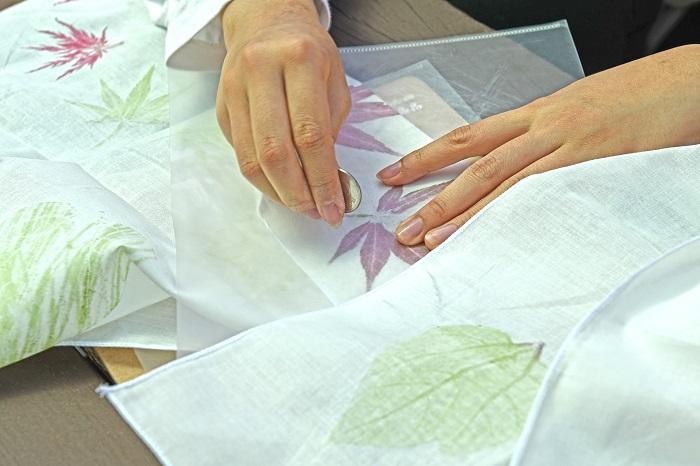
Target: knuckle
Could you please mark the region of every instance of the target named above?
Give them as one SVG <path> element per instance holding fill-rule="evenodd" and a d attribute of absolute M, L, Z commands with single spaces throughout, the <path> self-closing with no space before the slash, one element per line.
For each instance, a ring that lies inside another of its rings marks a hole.
<path fill-rule="evenodd" d="M 460 223 L 461 225 L 465 224 L 474 217 L 476 213 L 475 209 L 471 208 L 464 212 L 460 218 Z"/>
<path fill-rule="evenodd" d="M 268 166 L 277 166 L 285 162 L 288 156 L 288 152 L 280 141 L 274 137 L 264 137 L 261 142 L 258 153 L 260 164 Z"/>
<path fill-rule="evenodd" d="M 448 143 L 454 146 L 463 146 L 467 145 L 472 141 L 474 137 L 474 128 L 470 125 L 465 125 L 455 129 L 448 133 L 447 137 Z"/>
<path fill-rule="evenodd" d="M 321 191 L 324 192 L 329 192 L 336 187 L 336 180 L 331 176 L 311 176 L 308 181 L 309 187 L 315 192 Z"/>
<path fill-rule="evenodd" d="M 241 48 L 240 55 L 241 64 L 246 68 L 255 69 L 265 58 L 269 53 L 267 44 L 259 42 L 253 42 L 245 45 Z"/>
<path fill-rule="evenodd" d="M 426 159 L 425 148 L 420 148 L 415 151 L 404 158 L 401 163 L 402 166 L 405 170 L 410 171 L 420 169 L 423 165 Z"/>
<path fill-rule="evenodd" d="M 435 198 L 424 207 L 424 211 L 427 213 L 430 218 L 441 219 L 445 218 L 447 215 L 449 210 L 447 201 L 443 197 L 439 196 Z"/>
<path fill-rule="evenodd" d="M 312 201 L 296 197 L 291 198 L 283 199 L 282 201 L 285 206 L 289 209 L 295 212 L 303 212 L 315 207 Z"/>
<path fill-rule="evenodd" d="M 320 148 L 326 144 L 327 136 L 326 132 L 322 129 L 320 125 L 311 119 L 305 118 L 295 123 L 293 130 L 294 139 L 298 148 L 304 150 L 312 150 Z"/>
<path fill-rule="evenodd" d="M 287 41 L 286 48 L 286 52 L 289 59 L 295 62 L 307 62 L 320 57 L 324 56 L 324 49 L 318 45 L 317 41 L 312 38 L 311 36 L 301 35 Z"/>
<path fill-rule="evenodd" d="M 490 181 L 496 177 L 500 170 L 500 165 L 496 157 L 490 156 L 484 156 L 471 165 L 470 170 L 475 178 L 480 181 Z"/>
<path fill-rule="evenodd" d="M 253 181 L 258 179 L 263 176 L 263 172 L 261 167 L 256 161 L 252 160 L 245 160 L 247 161 L 240 162 L 239 166 L 242 176 L 249 181 Z"/>
<path fill-rule="evenodd" d="M 508 189 L 512 187 L 518 183 L 524 180 L 529 175 L 523 174 L 516 174 L 511 177 L 507 183 L 506 187 Z"/>

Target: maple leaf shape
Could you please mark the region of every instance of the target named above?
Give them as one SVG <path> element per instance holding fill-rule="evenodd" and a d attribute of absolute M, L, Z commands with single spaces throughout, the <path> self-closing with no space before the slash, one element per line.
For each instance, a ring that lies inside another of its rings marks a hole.
<path fill-rule="evenodd" d="M 58 55 L 58 58 L 30 71 L 35 72 L 43 69 L 56 67 L 71 64 L 71 68 L 56 78 L 60 79 L 86 66 L 92 67 L 104 54 L 108 50 L 124 43 L 109 44 L 106 35 L 106 26 L 99 37 L 56 18 L 56 22 L 68 29 L 70 33 L 63 33 L 46 30 L 37 31 L 51 37 L 56 40 L 56 45 L 43 45 L 28 47 L 33 50 L 50 52 Z"/>
<path fill-rule="evenodd" d="M 98 145 L 113 137 L 123 126 L 125 122 L 152 124 L 163 122 L 167 120 L 168 100 L 168 95 L 164 94 L 148 100 L 151 89 L 152 76 L 155 69 L 152 65 L 142 78 L 129 92 L 125 99 L 114 91 L 104 80 L 100 79 L 102 106 L 83 102 L 75 102 L 69 101 L 71 104 L 90 111 L 100 117 L 98 121 L 112 121 L 117 123 L 116 127 L 108 137 Z"/>
<path fill-rule="evenodd" d="M 397 214 L 402 213 L 414 206 L 433 197 L 452 181 L 445 182 L 433 185 L 417 190 L 411 192 L 403 195 L 403 187 L 394 187 L 388 190 L 380 199 L 378 203 L 378 212 Z"/>
<path fill-rule="evenodd" d="M 390 116 L 399 115 L 394 109 L 383 102 L 363 102 L 361 101 L 371 96 L 372 92 L 364 86 L 359 85 L 355 86 L 350 86 L 350 90 L 352 103 L 352 108 L 344 126 L 340 130 L 336 140 L 336 144 L 357 149 L 380 152 L 398 156 L 400 155 L 369 134 L 352 125 L 354 123 L 360 123 Z"/>
<path fill-rule="evenodd" d="M 345 234 L 333 256 L 329 262 L 332 262 L 342 255 L 354 249 L 362 242 L 360 250 L 360 261 L 366 276 L 366 290 L 370 290 L 376 278 L 387 263 L 392 254 L 409 265 L 413 265 L 430 251 L 423 245 L 413 246 L 406 246 L 398 243 L 394 235 L 382 223 L 367 221 Z M 378 201 L 377 213 L 399 214 L 435 195 L 451 182 L 444 182 L 416 190 L 404 195 L 402 187 L 395 187 L 388 190 Z"/>

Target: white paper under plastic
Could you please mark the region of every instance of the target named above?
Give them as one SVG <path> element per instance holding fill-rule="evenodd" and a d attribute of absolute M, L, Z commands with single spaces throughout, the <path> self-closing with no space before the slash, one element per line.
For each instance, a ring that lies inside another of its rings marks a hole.
<path fill-rule="evenodd" d="M 338 307 L 277 321 L 254 329 L 125 384 L 101 390 L 164 463 L 174 465 L 239 463 L 248 465 L 465 464 L 483 465 L 502 464 L 512 453 L 516 437 L 488 448 L 456 455 L 445 452 L 437 441 L 399 447 L 334 443 L 331 436 L 348 409 L 375 358 L 394 344 L 444 325 L 479 325 L 502 330 L 516 342 L 543 342 L 542 362 L 549 365 L 570 330 L 630 274 L 682 243 L 700 234 L 700 145 L 601 159 L 529 178 L 500 197 L 433 253 L 388 283 L 363 296 Z M 459 407 L 482 402 L 473 392 L 459 392 Z M 499 432 L 510 419 L 494 418 L 486 431 Z M 422 427 L 421 418 L 405 418 L 409 429 Z"/>
<path fill-rule="evenodd" d="M 213 110 L 219 75 L 174 71 L 170 73 L 172 136 L 171 158 L 174 220 L 177 249 L 178 347 L 183 353 L 201 349 L 235 333 L 263 323 L 336 304 L 363 293 L 373 285 L 368 273 L 364 277 L 357 258 L 343 257 L 329 265 L 343 236 L 265 203 L 261 212 L 273 231 L 265 227 L 254 208 L 261 198 L 240 175 L 233 152 L 219 132 Z M 461 116 L 443 104 L 452 113 L 444 124 L 425 127 L 433 136 L 452 128 L 459 119 L 473 120 L 515 107 L 565 86 L 582 74 L 566 23 L 562 22 L 529 28 L 436 40 L 343 49 L 341 53 L 348 75 L 370 84 L 375 91 L 389 100 L 396 98 L 396 83 L 407 85 L 406 77 L 426 95 L 435 94 L 463 111 Z M 369 220 L 378 219 L 379 184 L 374 174 L 396 156 L 373 158 L 352 149 L 338 148 L 340 163 L 357 177 L 367 196 L 357 216 L 348 216 L 342 234 L 361 224 L 360 215 Z M 430 141 L 408 113 L 356 125 L 400 155 Z M 404 270 L 406 263 L 392 257 L 376 279 L 377 285 Z M 394 214 L 387 222 L 387 235 L 402 217 Z M 427 181 L 405 188 L 405 192 L 427 185 Z"/>
<path fill-rule="evenodd" d="M 635 465 L 698 465 L 700 430 L 700 269 L 700 237 L 680 247 L 643 270 L 616 291 L 570 335 L 543 385 L 518 451 L 511 462 L 512 466 L 557 466 L 566 464 Z"/>

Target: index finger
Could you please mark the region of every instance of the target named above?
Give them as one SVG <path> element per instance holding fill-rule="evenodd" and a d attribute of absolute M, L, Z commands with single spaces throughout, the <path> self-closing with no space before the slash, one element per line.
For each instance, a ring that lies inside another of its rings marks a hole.
<path fill-rule="evenodd" d="M 326 80 L 322 68 L 309 63 L 290 67 L 285 72 L 285 85 L 293 138 L 306 178 L 319 213 L 328 224 L 335 226 L 341 222 L 345 211 L 345 204 L 342 193 L 334 147 L 333 126 L 332 128 Z"/>
<path fill-rule="evenodd" d="M 498 114 L 472 124 L 456 128 L 438 139 L 404 157 L 400 161 L 381 170 L 377 175 L 380 180 L 388 185 L 403 185 L 414 181 L 433 171 L 443 168 L 465 159 L 476 156 L 482 156 L 511 140 L 523 134 L 528 130 L 529 124 L 518 110 Z"/>

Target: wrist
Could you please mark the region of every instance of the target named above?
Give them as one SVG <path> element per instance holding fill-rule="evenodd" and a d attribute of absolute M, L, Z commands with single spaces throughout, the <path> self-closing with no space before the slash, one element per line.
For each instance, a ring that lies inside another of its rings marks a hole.
<path fill-rule="evenodd" d="M 232 41 L 235 35 L 245 34 L 245 30 L 256 31 L 276 22 L 287 24 L 297 21 L 309 24 L 320 24 L 318 13 L 314 0 L 232 0 L 222 11 L 221 15 L 222 27 L 227 48 Z"/>

